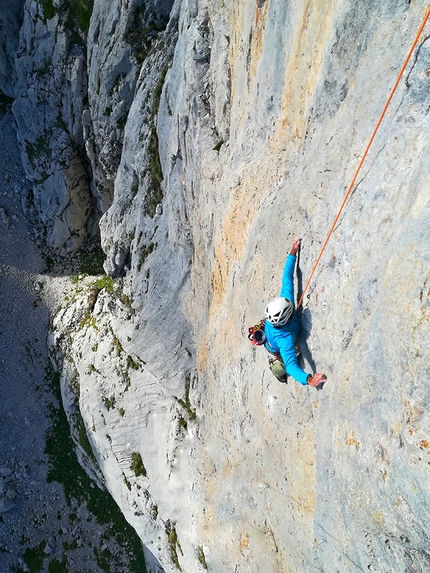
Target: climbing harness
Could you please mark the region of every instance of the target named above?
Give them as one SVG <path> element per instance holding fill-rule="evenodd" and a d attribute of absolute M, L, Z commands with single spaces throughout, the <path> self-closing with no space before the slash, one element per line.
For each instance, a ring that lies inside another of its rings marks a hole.
<path fill-rule="evenodd" d="M 350 184 L 337 214 L 322 247 L 306 284 L 304 288 L 296 308 L 301 306 L 305 294 L 310 284 L 311 280 L 318 265 L 329 240 L 336 226 L 342 211 L 353 188 L 360 170 L 382 121 L 386 111 L 397 88 L 404 71 L 419 39 L 426 23 L 430 15 L 430 6 L 421 24 L 414 40 L 391 91 L 375 127 L 362 157 L 356 170 L 353 178 Z"/>

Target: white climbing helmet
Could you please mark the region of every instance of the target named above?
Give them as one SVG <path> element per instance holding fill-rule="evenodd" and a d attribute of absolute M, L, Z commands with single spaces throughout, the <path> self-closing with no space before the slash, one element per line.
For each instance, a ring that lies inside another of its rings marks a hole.
<path fill-rule="evenodd" d="M 284 326 L 290 319 L 293 313 L 293 306 L 290 300 L 286 298 L 276 298 L 268 303 L 265 313 L 265 317 L 270 323 L 276 327 Z"/>

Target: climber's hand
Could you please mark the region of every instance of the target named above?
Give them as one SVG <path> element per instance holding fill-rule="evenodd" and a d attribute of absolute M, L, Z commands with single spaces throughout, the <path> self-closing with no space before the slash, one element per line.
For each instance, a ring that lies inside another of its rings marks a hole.
<path fill-rule="evenodd" d="M 295 256 L 300 248 L 301 242 L 301 238 L 299 238 L 294 240 L 291 250 L 291 254 Z"/>
<path fill-rule="evenodd" d="M 327 381 L 325 374 L 320 374 L 316 373 L 313 377 L 308 377 L 307 384 L 311 386 L 315 387 Z"/>

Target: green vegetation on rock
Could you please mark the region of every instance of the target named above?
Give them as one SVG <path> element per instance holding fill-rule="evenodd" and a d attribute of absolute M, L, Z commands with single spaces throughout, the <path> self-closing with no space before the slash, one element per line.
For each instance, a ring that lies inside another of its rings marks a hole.
<path fill-rule="evenodd" d="M 136 452 L 132 452 L 132 463 L 130 467 L 131 470 L 135 472 L 136 477 L 140 476 L 147 477 L 147 473 L 141 457 L 140 453 Z"/>
<path fill-rule="evenodd" d="M 115 408 L 115 404 L 116 400 L 114 396 L 112 396 L 108 398 L 106 397 L 103 398 L 103 403 L 105 407 L 106 407 L 108 411 Z"/>
<path fill-rule="evenodd" d="M 113 278 L 107 275 L 105 275 L 101 277 L 92 282 L 89 286 L 93 288 L 97 288 L 101 290 L 105 289 L 109 294 L 112 294 L 114 289 L 114 282 Z"/>
<path fill-rule="evenodd" d="M 206 571 L 208 568 L 203 549 L 203 547 L 199 545 L 197 548 L 197 557 L 199 562 L 203 567 Z"/>
<path fill-rule="evenodd" d="M 137 267 L 137 270 L 140 271 L 144 263 L 147 258 L 154 250 L 156 246 L 154 243 L 150 243 L 148 246 L 143 249 L 140 255 Z"/>
<path fill-rule="evenodd" d="M 151 119 L 154 119 L 158 112 L 159 108 L 162 91 L 169 66 L 167 63 L 162 69 L 156 86 L 153 92 L 153 97 L 151 109 Z"/>
<path fill-rule="evenodd" d="M 99 240 L 93 239 L 83 247 L 82 247 L 77 256 L 77 259 L 79 272 L 92 276 L 103 275 L 105 274 L 103 266 L 106 256 L 106 255 L 101 247 Z"/>
<path fill-rule="evenodd" d="M 123 349 L 121 343 L 118 338 L 114 335 L 112 345 L 113 343 L 113 348 L 115 349 L 116 355 L 117 356 L 119 357 L 123 351 Z"/>
<path fill-rule="evenodd" d="M 23 555 L 23 559 L 30 572 L 31 573 L 39 573 L 43 567 L 43 563 L 45 555 L 44 550 L 46 544 L 43 540 L 40 544 L 35 547 L 26 549 Z"/>
<path fill-rule="evenodd" d="M 132 356 L 128 355 L 127 358 L 127 368 L 131 368 L 135 370 L 139 370 L 139 364 L 135 361 L 133 360 Z"/>
<path fill-rule="evenodd" d="M 48 568 L 48 573 L 69 573 L 69 568 L 68 564 L 67 559 L 64 555 L 63 558 L 61 562 L 56 559 L 52 559 L 49 563 Z"/>
<path fill-rule="evenodd" d="M 95 317 L 89 312 L 86 312 L 83 318 L 81 319 L 80 324 L 80 329 L 84 328 L 88 328 L 92 327 L 93 329 L 97 331 L 98 330 Z"/>
<path fill-rule="evenodd" d="M 172 522 L 170 530 L 167 531 L 169 544 L 170 554 L 171 559 L 174 564 L 179 571 L 183 571 L 180 565 L 179 560 L 177 549 L 179 549 L 180 553 L 183 554 L 178 538 L 177 533 L 175 527 L 175 522 Z"/>
<path fill-rule="evenodd" d="M 34 144 L 26 141 L 26 151 L 29 161 L 34 168 L 38 159 L 49 157 L 51 153 L 51 139 L 52 133 L 45 131 L 45 133 L 39 136 L 36 140 Z"/>
<path fill-rule="evenodd" d="M 48 456 L 48 482 L 56 481 L 62 484 L 67 501 L 70 506 L 73 499 L 86 505 L 88 509 L 100 523 L 106 526 L 105 537 L 114 538 L 118 545 L 125 548 L 129 558 L 128 569 L 129 573 L 146 573 L 146 567 L 141 542 L 133 528 L 127 522 L 110 494 L 94 486 L 93 482 L 80 465 L 77 458 L 66 415 L 61 405 L 60 384 L 60 374 L 49 365 L 45 369 L 45 378 L 59 403 L 50 403 L 51 425 L 46 434 L 46 441 L 45 452 Z M 44 545 L 27 550 L 25 561 L 31 572 L 37 573 L 42 570 L 37 568 L 40 564 L 40 551 L 44 549 Z M 64 562 L 53 563 L 48 573 L 62 573 L 60 566 L 66 566 Z M 100 567 L 107 573 L 113 571 L 116 563 L 109 565 L 101 559 L 104 568 Z"/>
<path fill-rule="evenodd" d="M 147 194 L 147 204 L 148 212 L 151 218 L 155 217 L 157 205 L 162 202 L 163 194 L 161 187 L 161 183 L 163 180 L 163 174 L 159 154 L 159 143 L 155 121 L 155 117 L 158 113 L 162 91 L 169 65 L 166 64 L 162 69 L 156 86 L 153 92 L 153 96 L 150 115 L 151 121 L 151 128 L 148 148 L 149 164 L 149 184 Z"/>
<path fill-rule="evenodd" d="M 56 559 L 52 559 L 49 563 L 48 568 L 48 573 L 69 573 L 69 568 L 68 564 L 67 559 L 64 555 L 63 558 L 61 562 Z"/>
<path fill-rule="evenodd" d="M 184 399 L 179 398 L 175 397 L 176 401 L 178 402 L 188 415 L 189 421 L 195 421 L 197 417 L 194 409 L 192 408 L 189 395 L 190 391 L 190 384 L 191 384 L 189 375 L 186 379 L 185 390 L 185 394 Z M 187 427 L 185 426 L 180 422 L 181 427 Z"/>
<path fill-rule="evenodd" d="M 147 195 L 147 202 L 148 212 L 151 218 L 155 217 L 157 205 L 163 200 L 163 195 L 161 187 L 161 183 L 163 180 L 163 176 L 158 147 L 159 144 L 157 132 L 154 125 L 151 130 L 150 139 L 148 150 L 148 154 L 150 161 L 149 171 L 150 179 Z"/>
<path fill-rule="evenodd" d="M 68 23 L 71 25 L 76 25 L 81 32 L 85 33 L 89 30 L 91 16 L 93 8 L 93 0 L 70 0 L 70 5 L 68 19 Z"/>
<path fill-rule="evenodd" d="M 136 8 L 124 35 L 124 40 L 131 46 L 133 55 L 139 64 L 143 63 L 147 57 L 152 47 L 157 36 L 155 33 L 164 30 L 168 22 L 168 17 L 162 17 L 158 16 L 158 22 L 154 18 L 149 21 L 145 14 L 146 6 L 144 5 Z"/>
<path fill-rule="evenodd" d="M 53 0 L 39 0 L 41 7 L 42 5 L 43 13 L 43 20 L 45 23 L 49 20 L 53 18 L 56 12 L 56 10 L 53 4 Z"/>
<path fill-rule="evenodd" d="M 0 116 L 5 114 L 9 111 L 10 111 L 12 103 L 13 103 L 14 99 L 6 95 L 2 92 L 0 90 Z"/>

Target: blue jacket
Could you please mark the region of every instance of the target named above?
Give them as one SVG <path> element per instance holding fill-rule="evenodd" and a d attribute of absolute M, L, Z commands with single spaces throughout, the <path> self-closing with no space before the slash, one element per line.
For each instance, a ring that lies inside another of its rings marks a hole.
<path fill-rule="evenodd" d="M 301 326 L 297 313 L 294 311 L 292 319 L 289 323 L 281 327 L 276 328 L 266 320 L 265 327 L 266 342 L 265 346 L 268 351 L 273 353 L 275 351 L 280 353 L 286 369 L 287 374 L 295 379 L 302 385 L 306 385 L 308 376 L 298 365 L 294 344 L 300 332 Z M 280 297 L 288 298 L 292 303 L 295 309 L 294 294 L 294 276 L 293 276 L 296 260 L 296 256 L 290 254 L 287 259 L 284 269 Z"/>

